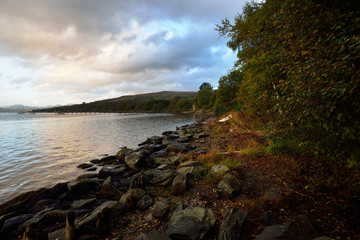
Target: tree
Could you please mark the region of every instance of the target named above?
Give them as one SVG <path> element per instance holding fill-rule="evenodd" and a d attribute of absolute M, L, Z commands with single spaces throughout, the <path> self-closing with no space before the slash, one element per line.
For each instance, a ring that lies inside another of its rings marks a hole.
<path fill-rule="evenodd" d="M 196 102 L 198 107 L 203 109 L 209 107 L 210 100 L 213 94 L 214 94 L 211 84 L 209 83 L 204 82 L 199 88 L 199 90 L 196 96 Z"/>
<path fill-rule="evenodd" d="M 310 144 L 315 148 L 340 159 L 344 156 L 355 156 L 357 147 L 360 143 L 360 71 L 359 67 L 360 45 L 360 13 L 359 4 L 355 1 L 326 1 L 290 0 L 286 1 L 268 0 L 263 3 L 252 3 L 245 6 L 242 13 L 237 16 L 233 25 L 228 19 L 223 20 L 222 24 L 216 27 L 221 36 L 230 38 L 227 44 L 232 50 L 238 51 L 238 58 L 234 66 L 245 74 L 238 88 L 237 101 L 241 103 L 243 107 L 253 111 L 264 119 L 271 119 L 271 125 L 281 129 L 286 136 L 292 135 Z"/>
<path fill-rule="evenodd" d="M 236 97 L 239 91 L 239 86 L 243 78 L 243 74 L 240 70 L 234 69 L 228 73 L 228 75 L 221 77 L 219 81 L 219 85 L 217 90 L 216 92 L 216 96 L 215 107 L 222 107 L 225 109 L 230 110 L 235 102 L 236 102 Z"/>

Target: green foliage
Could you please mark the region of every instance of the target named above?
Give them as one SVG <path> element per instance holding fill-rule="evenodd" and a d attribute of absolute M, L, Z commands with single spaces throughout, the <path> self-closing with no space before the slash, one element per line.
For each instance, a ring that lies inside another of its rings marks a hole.
<path fill-rule="evenodd" d="M 268 127 L 280 135 L 291 135 L 309 143 L 314 150 L 333 157 L 339 160 L 351 157 L 360 144 L 360 71 L 359 67 L 360 45 L 360 8 L 356 1 L 326 1 L 290 0 L 286 1 L 268 0 L 263 3 L 250 3 L 245 6 L 242 13 L 237 16 L 233 25 L 227 18 L 217 28 L 220 35 L 229 38 L 227 45 L 233 50 L 238 52 L 238 58 L 234 65 L 236 70 L 244 74 L 238 86 L 236 101 L 243 108 L 250 109 L 266 120 Z M 217 101 L 230 102 L 225 97 L 225 93 L 219 93 Z M 230 74 L 220 79 L 219 84 L 230 78 Z"/>
<path fill-rule="evenodd" d="M 269 145 L 266 149 L 266 151 L 272 154 L 278 154 L 276 155 L 287 153 L 293 153 L 300 152 L 301 147 L 296 142 L 296 141 L 284 138 L 276 138 L 278 139 L 271 140 Z"/>
<path fill-rule="evenodd" d="M 196 102 L 198 107 L 202 109 L 206 109 L 210 107 L 211 107 L 210 100 L 211 100 L 213 95 L 214 95 L 214 92 L 210 83 L 206 83 L 205 81 L 200 87 L 198 92 L 196 96 Z"/>
<path fill-rule="evenodd" d="M 217 88 L 216 94 L 215 109 L 219 109 L 223 110 L 228 111 L 232 109 L 232 107 L 236 102 L 236 97 L 238 93 L 239 89 L 239 86 L 241 82 L 243 77 L 243 73 L 239 70 L 233 69 L 235 70 L 230 71 L 229 74 L 220 78 L 219 83 L 218 90 Z M 224 112 L 222 114 L 226 112 L 222 111 Z"/>

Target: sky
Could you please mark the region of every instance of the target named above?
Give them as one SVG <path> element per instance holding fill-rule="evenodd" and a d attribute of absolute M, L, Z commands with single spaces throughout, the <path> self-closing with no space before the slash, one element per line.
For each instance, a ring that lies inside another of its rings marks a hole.
<path fill-rule="evenodd" d="M 197 91 L 202 82 L 209 82 L 216 88 L 219 79 L 231 69 L 237 55 L 225 46 L 227 39 L 221 38 L 215 30 L 215 24 L 219 24 L 226 17 L 232 20 L 241 11 L 245 1 L 235 0 L 75 0 L 0 0 L 0 106 L 19 104 L 30 106 L 45 106 L 73 104 L 111 98 L 132 94 L 165 91 Z"/>

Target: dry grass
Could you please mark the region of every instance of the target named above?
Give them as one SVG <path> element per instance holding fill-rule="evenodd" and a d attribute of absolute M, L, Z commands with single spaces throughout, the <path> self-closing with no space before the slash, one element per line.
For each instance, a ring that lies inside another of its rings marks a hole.
<path fill-rule="evenodd" d="M 220 153 L 219 149 L 216 147 L 211 147 L 210 153 L 209 151 L 208 153 L 201 155 L 199 155 L 197 160 L 204 164 L 204 166 L 209 167 L 211 167 L 215 165 L 220 164 L 221 159 L 222 161 L 222 156 Z"/>
<path fill-rule="evenodd" d="M 263 125 L 263 123 L 259 117 L 254 114 L 246 113 L 239 111 L 234 111 L 230 113 L 232 116 L 232 120 L 231 118 L 230 123 L 240 132 L 252 132 L 256 129 L 261 129 Z"/>

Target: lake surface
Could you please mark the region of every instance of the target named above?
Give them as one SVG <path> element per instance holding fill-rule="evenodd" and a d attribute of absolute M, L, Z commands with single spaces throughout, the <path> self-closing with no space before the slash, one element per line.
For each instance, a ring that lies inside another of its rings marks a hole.
<path fill-rule="evenodd" d="M 68 181 L 87 172 L 75 167 L 82 163 L 87 163 L 93 159 L 104 157 L 104 154 L 114 155 L 121 147 L 125 146 L 136 149 L 138 143 L 145 141 L 147 137 L 158 135 L 167 130 L 175 130 L 177 126 L 181 126 L 196 121 L 190 116 L 163 114 L 155 114 L 123 115 L 117 114 L 95 115 L 68 115 L 46 114 L 32 114 L 0 113 L 0 204 L 22 193 L 44 187 L 50 187 L 59 182 Z"/>

